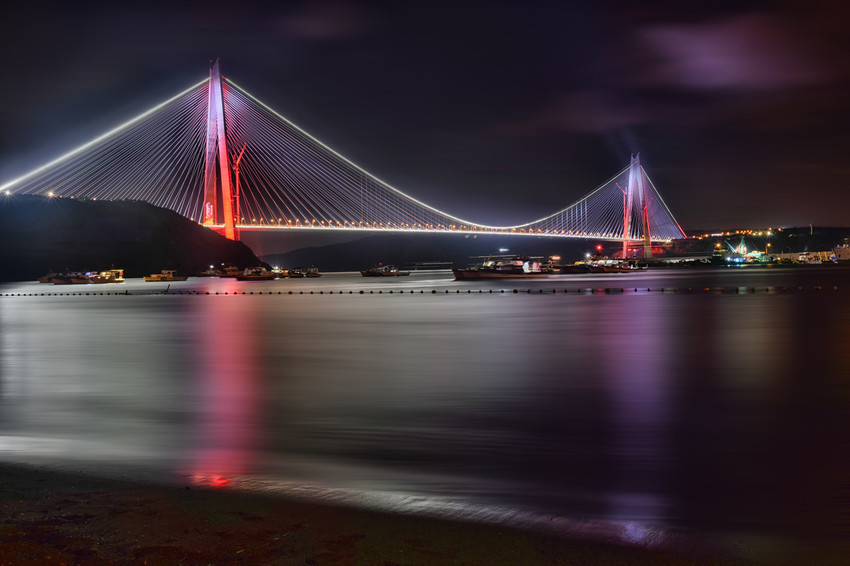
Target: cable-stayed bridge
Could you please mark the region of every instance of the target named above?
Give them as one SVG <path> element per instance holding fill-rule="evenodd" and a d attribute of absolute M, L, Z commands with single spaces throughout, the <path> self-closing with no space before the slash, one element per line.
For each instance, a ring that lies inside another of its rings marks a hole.
<path fill-rule="evenodd" d="M 0 186 L 3 192 L 88 199 L 139 200 L 170 209 L 238 240 L 241 229 L 282 230 L 349 230 L 492 233 L 623 241 L 624 254 L 631 242 L 650 250 L 651 243 L 685 237 L 683 232 L 635 155 L 627 167 L 577 201 L 547 217 L 511 226 L 489 226 L 455 217 L 403 193 L 345 158 L 220 74 L 217 60 L 208 78 L 116 128 L 21 177 Z"/>

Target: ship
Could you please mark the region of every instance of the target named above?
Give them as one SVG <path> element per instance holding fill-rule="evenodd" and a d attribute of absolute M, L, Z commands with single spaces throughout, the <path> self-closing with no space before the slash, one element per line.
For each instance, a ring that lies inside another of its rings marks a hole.
<path fill-rule="evenodd" d="M 153 274 L 144 277 L 144 282 L 163 282 L 186 281 L 188 278 L 188 276 L 180 276 L 176 275 L 176 270 L 161 270 L 161 272 L 157 274 Z"/>
<path fill-rule="evenodd" d="M 451 269 L 456 280 L 504 279 L 546 278 L 552 273 L 550 269 L 541 266 L 540 262 L 524 257 L 514 257 L 516 258 L 489 259 L 478 265 L 465 269 Z"/>

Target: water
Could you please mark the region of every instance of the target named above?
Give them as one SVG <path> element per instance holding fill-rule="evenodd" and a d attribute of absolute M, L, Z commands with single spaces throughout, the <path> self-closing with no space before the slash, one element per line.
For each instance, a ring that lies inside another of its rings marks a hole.
<path fill-rule="evenodd" d="M 347 273 L 311 279 L 258 282 L 196 278 L 168 285 L 131 280 L 122 285 L 58 286 L 25 283 L 0 285 L 0 460 L 60 465 L 102 473 L 107 470 L 170 481 L 282 491 L 400 510 L 424 511 L 491 520 L 544 520 L 564 528 L 606 531 L 626 539 L 675 530 L 782 539 L 838 536 L 847 502 L 847 386 L 850 375 L 850 269 L 826 265 L 822 268 L 650 271 L 634 274 L 571 275 L 531 281 L 453 282 L 450 272 L 415 272 L 410 277 L 374 280 Z"/>

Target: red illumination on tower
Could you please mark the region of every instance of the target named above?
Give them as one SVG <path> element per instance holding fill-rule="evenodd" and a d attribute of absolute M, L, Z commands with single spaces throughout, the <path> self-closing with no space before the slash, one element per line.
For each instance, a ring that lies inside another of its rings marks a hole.
<path fill-rule="evenodd" d="M 205 167 L 205 192 L 202 224 L 207 225 L 218 224 L 217 187 L 216 179 L 220 180 L 222 212 L 225 235 L 228 239 L 239 240 L 235 225 L 234 208 L 226 134 L 220 70 L 218 58 L 210 71 L 208 103 L 207 137 Z"/>

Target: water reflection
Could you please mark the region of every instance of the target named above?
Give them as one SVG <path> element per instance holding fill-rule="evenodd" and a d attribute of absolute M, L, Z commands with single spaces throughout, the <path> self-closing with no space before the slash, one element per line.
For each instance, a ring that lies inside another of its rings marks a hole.
<path fill-rule="evenodd" d="M 666 486 L 670 474 L 669 465 L 673 458 L 666 433 L 675 401 L 671 388 L 676 378 L 672 364 L 678 346 L 675 341 L 682 318 L 671 312 L 676 304 L 672 301 L 629 301 L 620 296 L 619 324 L 614 320 L 605 320 L 599 331 L 599 362 L 603 367 L 606 391 L 610 396 L 611 432 L 610 451 L 616 472 L 609 495 L 609 516 L 618 520 L 632 520 L 636 518 L 655 524 L 667 523 L 669 508 Z"/>
<path fill-rule="evenodd" d="M 15 299 L 2 305 L 2 351 L 0 379 L 4 384 L 0 401 L 0 440 L 11 457 L 33 454 L 40 458 L 132 463 L 155 466 L 163 460 L 171 460 L 182 448 L 182 438 L 172 432 L 174 425 L 183 421 L 187 401 L 184 376 L 190 371 L 184 348 L 188 327 L 161 302 L 147 297 L 132 299 L 132 305 L 122 298 L 65 297 Z"/>
<path fill-rule="evenodd" d="M 197 389 L 195 395 L 196 410 L 195 438 L 191 447 L 187 473 L 194 483 L 222 487 L 228 484 L 233 476 L 243 476 L 253 472 L 261 440 L 263 383 L 260 350 L 264 344 L 263 332 L 255 311 L 233 297 L 228 299 L 196 301 L 188 305 L 197 326 L 194 335 L 198 342 L 192 350 L 196 358 L 195 382 Z"/>
<path fill-rule="evenodd" d="M 829 531 L 846 501 L 839 470 L 846 465 L 846 385 L 850 372 L 847 344 L 850 303 L 839 294 L 736 295 L 634 294 L 358 294 L 359 278 L 329 278 L 333 294 L 241 295 L 247 286 L 219 280 L 212 295 L 111 297 L 3 297 L 0 305 L 0 457 L 12 460 L 119 464 L 132 469 L 147 466 L 188 475 L 197 483 L 220 485 L 235 477 L 262 476 L 272 482 L 302 481 L 329 487 L 431 497 L 558 516 L 611 519 L 627 523 L 629 536 L 641 538 L 644 523 L 741 533 Z"/>

